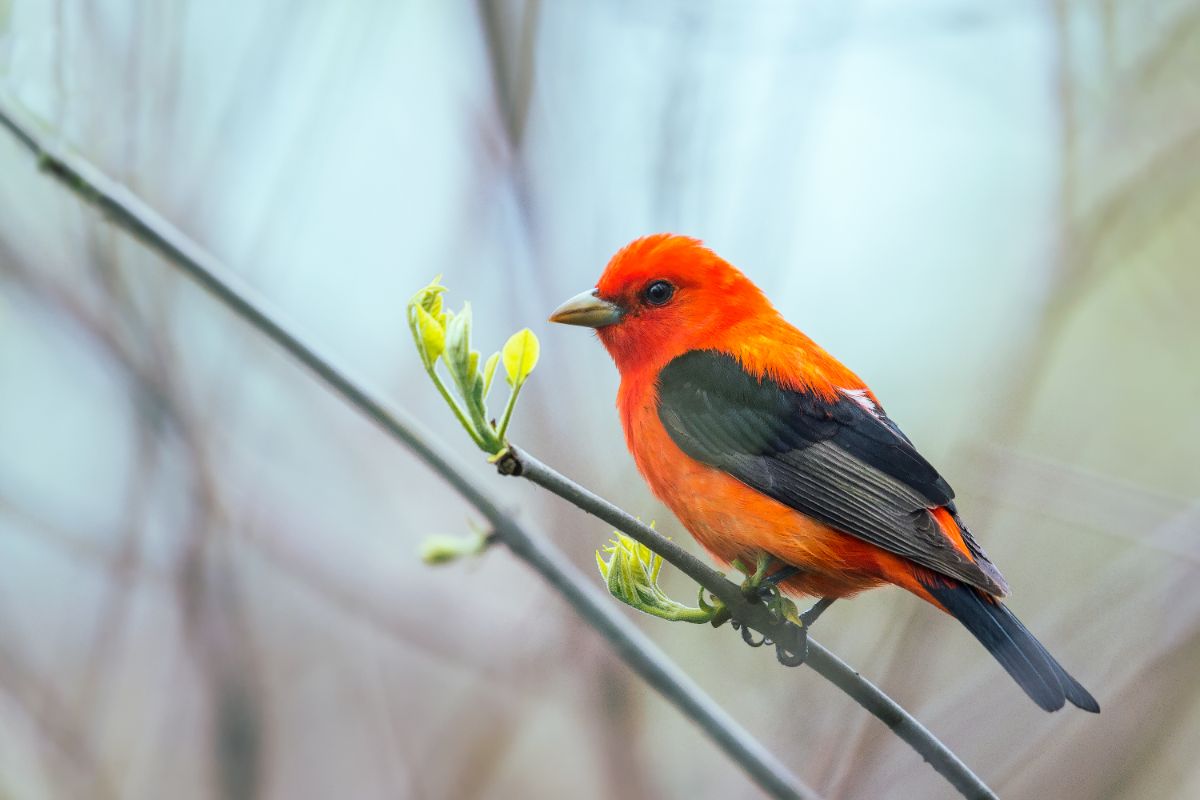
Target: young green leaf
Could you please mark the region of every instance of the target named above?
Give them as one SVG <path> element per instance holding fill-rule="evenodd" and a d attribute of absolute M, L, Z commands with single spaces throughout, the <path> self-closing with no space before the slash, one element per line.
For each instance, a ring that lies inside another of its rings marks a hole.
<path fill-rule="evenodd" d="M 466 374 L 469 376 L 476 376 L 478 372 L 480 353 L 475 350 L 471 350 L 468 359 Z M 473 386 L 474 381 L 472 383 Z"/>
<path fill-rule="evenodd" d="M 614 539 L 603 550 L 596 553 L 597 565 L 610 593 L 619 600 L 642 612 L 668 620 L 701 623 L 710 622 L 716 612 L 713 606 L 703 602 L 700 607 L 690 607 L 673 600 L 662 590 L 657 581 L 663 558 L 644 545 L 619 532 L 614 532 Z M 611 555 L 606 562 L 602 552 Z"/>
<path fill-rule="evenodd" d="M 540 349 L 537 337 L 527 327 L 513 335 L 505 344 L 502 351 L 502 358 L 506 373 L 507 380 L 510 386 L 516 387 L 523 383 L 535 367 L 538 360 Z"/>
<path fill-rule="evenodd" d="M 495 371 L 500 359 L 500 353 L 497 352 L 492 354 L 486 362 L 483 373 L 483 397 L 486 398 L 490 391 Z"/>
<path fill-rule="evenodd" d="M 421 290 L 414 299 L 417 303 L 434 317 L 437 318 L 442 311 L 442 294 L 446 291 L 446 287 L 439 284 L 441 276 L 439 275 L 432 280 L 430 284 Z"/>
<path fill-rule="evenodd" d="M 468 302 L 460 313 L 451 316 L 446 328 L 446 337 L 444 359 L 452 375 L 461 388 L 465 393 L 470 387 L 470 383 L 466 380 L 470 349 L 471 308 Z"/>
<path fill-rule="evenodd" d="M 489 545 L 491 540 L 485 533 L 475 532 L 467 536 L 432 535 L 426 538 L 420 545 L 420 556 L 423 562 L 429 565 L 445 564 L 464 557 L 481 555 Z"/>
<path fill-rule="evenodd" d="M 611 552 L 609 548 L 604 548 L 601 550 L 597 550 L 595 554 L 597 565 L 602 576 L 607 585 L 610 569 L 609 563 L 605 561 L 602 555 L 603 552 Z"/>
<path fill-rule="evenodd" d="M 418 330 L 424 355 L 430 365 L 435 362 L 445 349 L 446 334 L 444 329 L 435 317 L 422 305 L 414 305 L 417 322 Z"/>

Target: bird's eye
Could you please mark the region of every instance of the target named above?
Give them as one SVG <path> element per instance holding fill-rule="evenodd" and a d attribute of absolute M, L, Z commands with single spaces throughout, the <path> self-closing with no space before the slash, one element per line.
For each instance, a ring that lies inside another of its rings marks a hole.
<path fill-rule="evenodd" d="M 667 281 L 663 280 L 657 280 L 648 285 L 643 292 L 644 299 L 650 304 L 656 306 L 661 306 L 668 302 L 673 296 L 675 292 L 675 287 Z"/>

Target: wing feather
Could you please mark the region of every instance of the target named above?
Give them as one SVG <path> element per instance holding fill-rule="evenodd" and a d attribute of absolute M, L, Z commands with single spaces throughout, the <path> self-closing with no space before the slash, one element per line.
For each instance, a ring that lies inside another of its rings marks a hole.
<path fill-rule="evenodd" d="M 671 439 L 690 457 L 726 472 L 751 487 L 841 531 L 994 595 L 1004 594 L 1003 579 L 965 532 L 975 562 L 955 547 L 930 512 L 944 506 L 954 512 L 952 489 L 880 408 L 849 395 L 830 401 L 815 393 L 784 388 L 769 378 L 758 379 L 745 371 L 733 356 L 715 351 L 693 351 L 670 362 L 659 375 L 658 414 Z"/>

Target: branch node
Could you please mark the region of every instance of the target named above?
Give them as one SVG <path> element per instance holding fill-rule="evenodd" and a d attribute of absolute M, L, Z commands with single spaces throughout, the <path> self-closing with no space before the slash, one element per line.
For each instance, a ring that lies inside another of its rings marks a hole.
<path fill-rule="evenodd" d="M 507 448 L 492 459 L 499 474 L 506 476 L 513 476 L 518 477 L 523 474 L 523 466 L 521 462 L 513 452 L 511 448 Z"/>

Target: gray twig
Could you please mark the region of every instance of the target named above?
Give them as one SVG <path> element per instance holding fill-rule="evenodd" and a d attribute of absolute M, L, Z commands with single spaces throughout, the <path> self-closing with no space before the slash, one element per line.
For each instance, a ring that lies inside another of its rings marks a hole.
<path fill-rule="evenodd" d="M 764 604 L 748 600 L 738 586 L 682 548 L 626 512 L 555 471 L 531 456 L 510 445 L 508 451 L 515 464 L 497 463 L 502 473 L 520 475 L 558 495 L 652 549 L 723 602 L 733 619 L 754 630 L 776 643 L 784 643 L 792 653 L 807 646 L 807 655 L 803 663 L 831 682 L 890 728 L 962 794 L 966 798 L 996 798 L 994 792 L 922 724 L 881 690 L 790 622 L 775 618 Z"/>
<path fill-rule="evenodd" d="M 619 612 L 617 608 L 552 545 L 503 512 L 488 496 L 405 411 L 388 405 L 293 334 L 216 259 L 125 188 L 82 159 L 63 152 L 0 107 L 0 124 L 37 157 L 40 167 L 190 277 L 242 319 L 297 359 L 325 384 L 438 473 L 491 524 L 494 534 L 549 582 L 593 629 L 605 637 L 628 666 L 696 723 L 717 744 L 769 795 L 776 798 L 816 798 L 816 794 L 785 768 Z M 807 646 L 807 664 L 890 727 L 967 798 L 994 798 L 995 794 L 948 749 L 906 711 L 826 649 L 806 637 L 804 630 L 775 618 L 763 604 L 748 601 L 735 584 L 625 512 L 513 447 L 498 465 L 502 472 L 521 474 L 650 547 L 725 603 L 733 619 L 798 654 Z"/>

